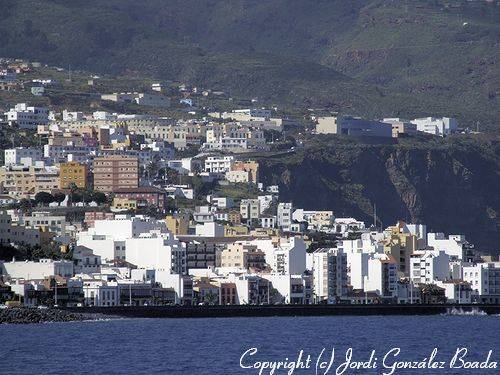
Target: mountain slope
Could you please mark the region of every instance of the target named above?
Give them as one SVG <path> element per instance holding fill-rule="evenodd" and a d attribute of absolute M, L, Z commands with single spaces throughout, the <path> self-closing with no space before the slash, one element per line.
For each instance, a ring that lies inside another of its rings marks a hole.
<path fill-rule="evenodd" d="M 401 141 L 394 144 L 365 144 L 336 137 L 322 137 L 319 142 L 297 152 L 293 155 L 268 157 L 260 159 L 262 180 L 266 184 L 278 184 L 280 188 L 280 198 L 284 201 L 292 201 L 296 206 L 311 209 L 331 209 L 337 217 L 351 216 L 362 219 L 369 223 L 373 223 L 373 204 L 377 206 L 377 215 L 385 227 L 400 219 L 413 222 L 426 223 L 429 231 L 440 231 L 450 234 L 463 233 L 482 250 L 500 251 L 499 211 L 500 207 L 500 150 L 498 142 L 493 142 L 456 137 L 446 140 Z"/>
<path fill-rule="evenodd" d="M 497 3 L 433 0 L 418 0 L 409 2 L 385 0 L 322 1 L 300 0 L 172 0 L 167 2 L 159 0 L 74 0 L 69 2 L 62 0 L 3 0 L 0 15 L 0 55 L 35 59 L 54 64 L 104 72 L 120 73 L 125 70 L 135 70 L 156 76 L 227 90 L 233 95 L 257 96 L 266 102 L 290 105 L 324 106 L 358 115 L 373 116 L 388 116 L 455 115 L 464 125 L 476 127 L 478 120 L 482 130 L 497 130 L 500 111 L 500 8 Z"/>

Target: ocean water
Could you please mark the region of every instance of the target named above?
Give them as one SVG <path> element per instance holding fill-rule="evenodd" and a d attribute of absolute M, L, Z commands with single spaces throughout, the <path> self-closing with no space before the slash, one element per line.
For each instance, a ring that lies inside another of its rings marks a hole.
<path fill-rule="evenodd" d="M 500 374 L 500 369 L 470 369 L 463 366 L 480 366 L 491 350 L 489 366 L 495 361 L 500 363 L 500 316 L 377 316 L 361 317 L 341 316 L 334 317 L 211 318 L 207 319 L 126 319 L 80 322 L 25 325 L 0 325 L 0 374 L 249 374 L 269 374 L 279 361 L 284 362 L 273 374 Z M 441 368 L 430 368 L 429 359 L 433 350 L 437 350 L 432 364 Z M 458 349 L 459 358 L 450 369 L 450 364 Z M 427 368 L 414 369 L 397 367 L 419 365 Z M 297 360 L 302 350 L 302 355 L 297 366 Z M 368 363 L 373 350 L 372 361 Z"/>

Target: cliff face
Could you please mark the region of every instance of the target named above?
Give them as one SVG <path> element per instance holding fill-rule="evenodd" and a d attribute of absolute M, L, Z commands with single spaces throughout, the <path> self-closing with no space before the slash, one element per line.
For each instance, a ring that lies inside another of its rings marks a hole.
<path fill-rule="evenodd" d="M 262 181 L 267 184 L 279 184 L 281 201 L 292 201 L 296 206 L 311 209 L 331 209 L 337 217 L 352 216 L 373 223 L 373 204 L 377 206 L 377 215 L 385 228 L 400 219 L 427 224 L 428 231 L 439 231 L 451 234 L 463 233 L 482 250 L 495 252 L 500 250 L 500 242 L 498 213 L 500 209 L 500 176 L 498 144 L 490 142 L 477 143 L 463 140 L 431 141 L 420 144 L 369 145 L 356 143 L 341 143 L 330 138 L 324 144 L 306 147 L 294 154 L 261 159 L 261 171 Z"/>

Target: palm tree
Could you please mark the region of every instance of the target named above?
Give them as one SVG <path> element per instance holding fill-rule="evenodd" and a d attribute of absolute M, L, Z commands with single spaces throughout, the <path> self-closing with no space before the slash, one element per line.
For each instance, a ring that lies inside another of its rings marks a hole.
<path fill-rule="evenodd" d="M 68 187 L 70 191 L 70 204 L 72 207 L 73 203 L 73 196 L 74 194 L 78 189 L 77 185 L 73 182 L 71 182 Z"/>

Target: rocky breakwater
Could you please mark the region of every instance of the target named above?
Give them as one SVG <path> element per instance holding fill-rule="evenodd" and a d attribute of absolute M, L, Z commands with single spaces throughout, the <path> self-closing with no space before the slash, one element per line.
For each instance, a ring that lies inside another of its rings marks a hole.
<path fill-rule="evenodd" d="M 0 324 L 28 324 L 33 323 L 56 322 L 61 322 L 80 321 L 92 319 L 94 318 L 86 314 L 74 313 L 57 309 L 47 309 L 25 308 L 11 308 L 0 310 Z"/>

